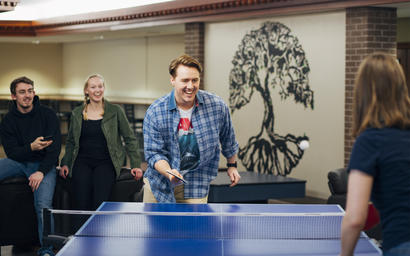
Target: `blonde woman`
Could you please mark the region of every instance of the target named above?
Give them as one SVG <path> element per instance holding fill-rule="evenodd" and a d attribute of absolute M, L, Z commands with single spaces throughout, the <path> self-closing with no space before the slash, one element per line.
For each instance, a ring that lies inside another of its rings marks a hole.
<path fill-rule="evenodd" d="M 138 179 L 142 177 L 142 170 L 136 167 L 140 164 L 137 141 L 130 127 L 123 110 L 119 105 L 112 104 L 104 99 L 105 84 L 104 79 L 101 75 L 96 74 L 89 77 L 86 81 L 84 87 L 85 100 L 83 105 L 75 108 L 72 112 L 64 157 L 61 162 L 60 176 L 64 178 L 70 175 L 72 179 L 72 199 L 74 209 L 89 210 L 94 210 L 104 201 L 108 200 L 111 192 L 112 187 L 121 168 L 126 161 L 126 152 L 128 153 L 133 174 Z"/>
<path fill-rule="evenodd" d="M 410 255 L 410 104 L 409 91 L 402 68 L 395 58 L 383 53 L 376 53 L 367 57 L 360 66 L 355 85 L 353 134 L 356 138 L 348 168 L 349 174 L 346 212 L 342 225 L 342 250 L 341 255 L 352 255 L 367 216 L 368 204 L 370 198 L 380 213 L 382 226 L 383 252 L 384 256 L 403 255 Z"/>

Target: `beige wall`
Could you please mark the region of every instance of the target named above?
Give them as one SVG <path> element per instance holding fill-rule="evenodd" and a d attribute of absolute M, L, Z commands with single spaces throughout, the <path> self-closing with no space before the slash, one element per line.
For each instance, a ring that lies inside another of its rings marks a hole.
<path fill-rule="evenodd" d="M 62 83 L 62 58 L 61 56 L 62 44 L 43 44 L 37 45 L 29 43 L 0 43 L 0 68 L 1 72 L 0 79 L 0 96 L 4 98 L 8 98 L 10 93 L 9 88 L 10 82 L 15 78 L 22 76 L 26 76 L 34 80 L 36 93 L 41 95 L 54 94 L 58 93 Z"/>
<path fill-rule="evenodd" d="M 401 18 L 397 20 L 397 42 L 410 42 L 410 32 L 409 34 L 410 28 L 410 18 Z"/>
<path fill-rule="evenodd" d="M 170 83 L 170 76 L 168 70 L 169 65 L 172 60 L 184 53 L 185 46 L 184 43 L 184 38 L 181 34 L 180 36 L 169 37 L 167 38 L 157 37 L 153 37 L 149 38 L 147 42 L 149 46 L 147 52 L 147 70 L 148 70 L 146 83 L 148 87 L 146 93 L 147 97 L 153 98 L 157 98 L 171 91 L 172 87 Z M 148 89 L 150 87 L 156 89 L 154 90 Z"/>
<path fill-rule="evenodd" d="M 67 95 L 77 96 L 82 95 L 83 84 L 85 79 L 89 74 L 98 73 L 105 77 L 107 86 L 106 95 L 110 100 L 143 103 L 150 103 L 155 99 L 166 93 L 171 89 L 169 86 L 168 65 L 171 59 L 183 53 L 184 45 L 183 36 L 179 35 L 173 36 L 145 37 L 140 38 L 93 42 L 64 44 L 63 49 L 63 87 L 61 92 Z"/>
<path fill-rule="evenodd" d="M 244 35 L 252 30 L 260 28 L 261 24 L 266 21 L 280 22 L 290 28 L 291 32 L 297 37 L 305 52 L 310 68 L 309 82 L 314 94 L 315 105 L 314 110 L 304 108 L 302 104 L 295 104 L 291 97 L 282 102 L 277 90 L 271 90 L 275 113 L 275 132 L 282 135 L 290 133 L 299 136 L 307 135 L 310 139 L 310 147 L 305 153 L 299 164 L 289 176 L 307 180 L 307 195 L 325 198 L 330 194 L 327 184 L 327 171 L 343 166 L 344 116 L 345 44 L 345 11 L 319 14 L 279 17 L 251 20 L 215 23 L 206 24 L 205 45 L 205 71 L 206 89 L 220 95 L 228 104 L 229 96 L 229 73 L 233 66 L 231 62 Z M 232 116 L 239 145 L 244 146 L 250 137 L 256 134 L 260 129 L 263 118 L 263 111 L 262 98 L 255 92 L 251 102 L 240 110 L 236 110 Z M 224 161 L 221 161 L 221 166 L 225 165 Z"/>
<path fill-rule="evenodd" d="M 70 99 L 83 99 L 83 82 L 89 74 L 98 73 L 105 77 L 107 86 L 106 95 L 111 101 L 148 104 L 171 90 L 168 72 L 168 65 L 171 60 L 184 52 L 184 38 L 182 33 L 175 35 L 170 35 L 109 40 L 69 43 L 42 44 L 37 45 L 29 43 L 1 43 L 0 52 L 1 56 L 0 65 L 2 75 L 0 77 L 0 95 L 7 98 L 9 94 L 9 85 L 12 79 L 18 76 L 25 75 L 30 77 L 35 81 L 37 93 L 62 97 Z"/>
<path fill-rule="evenodd" d="M 91 74 L 99 73 L 106 79 L 106 97 L 110 98 L 124 95 L 128 97 L 125 92 L 129 92 L 129 96 L 135 95 L 135 91 L 140 87 L 145 86 L 145 59 L 146 51 L 145 38 L 105 41 L 63 44 L 63 85 L 62 92 L 66 95 L 76 96 L 83 95 L 83 87 L 85 79 Z"/>

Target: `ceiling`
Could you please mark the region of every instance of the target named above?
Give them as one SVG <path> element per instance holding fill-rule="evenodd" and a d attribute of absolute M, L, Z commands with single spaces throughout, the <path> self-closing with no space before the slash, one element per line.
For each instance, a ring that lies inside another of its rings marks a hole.
<path fill-rule="evenodd" d="M 169 2 L 174 0 L 113 0 L 109 1 L 93 0 L 72 0 L 68 1 L 54 0 L 20 0 L 14 11 L 0 13 L 0 21 L 13 21 L 20 20 L 33 21 L 41 19 L 45 19 L 80 14 L 129 8 L 165 2 Z M 155 26 L 153 27 L 140 27 L 132 29 L 122 30 L 116 30 L 100 32 L 92 32 L 72 34 L 30 37 L 18 36 L 0 36 L 0 42 L 18 42 L 25 43 L 30 42 L 34 44 L 45 43 L 62 43 L 101 40 L 105 40 L 131 38 L 149 36 L 155 36 L 175 34 L 184 34 L 184 26 L 180 24 L 178 25 Z"/>
<path fill-rule="evenodd" d="M 28 21 L 51 18 L 80 14 L 120 9 L 127 8 L 144 6 L 158 3 L 174 1 L 175 0 L 107 0 L 71 0 L 67 1 L 55 0 L 20 0 L 14 11 L 0 13 L 0 20 L 24 20 Z"/>
<path fill-rule="evenodd" d="M 45 19 L 53 17 L 63 17 L 67 15 L 73 15 L 83 13 L 89 13 L 106 10 L 115 10 L 121 8 L 128 8 L 164 2 L 175 1 L 173 0 L 113 0 L 109 1 L 95 0 L 72 0 L 68 1 L 54 0 L 20 0 L 14 11 L 0 13 L 0 21 L 27 20 L 32 20 Z M 153 26 L 140 27 L 132 29 L 114 30 L 101 32 L 93 32 L 70 34 L 66 34 L 47 36 L 28 37 L 20 36 L 0 36 L 0 42 L 17 42 L 38 44 L 41 43 L 61 43 L 102 40 L 118 39 L 151 36 L 157 36 L 175 34 L 183 34 L 185 29 L 183 24 L 173 24 L 175 25 Z M 410 0 L 409 2 L 385 5 L 377 5 L 380 7 L 393 7 L 397 8 L 397 14 L 399 18 L 410 18 Z"/>
<path fill-rule="evenodd" d="M 14 11 L 0 13 L 0 20 L 34 20 L 51 18 L 55 17 L 96 12 L 143 6 L 165 2 L 170 2 L 175 0 L 102 0 L 72 0 L 68 1 L 54 0 L 20 0 Z M 399 10 L 397 12 L 399 18 L 410 17 L 410 1 L 407 3 L 400 3 L 384 5 L 380 5 L 383 6 L 395 7 Z"/>
<path fill-rule="evenodd" d="M 97 32 L 93 32 L 70 34 L 64 34 L 49 36 L 24 37 L 20 36 L 0 36 L 0 42 L 26 43 L 30 42 L 34 44 L 45 43 L 62 43 L 95 41 L 104 40 L 122 39 L 131 38 L 141 37 L 156 36 L 184 34 L 185 32 L 185 28 L 183 24 L 178 24 L 174 25 L 170 25 L 147 27 L 138 28 L 123 30 L 109 31 Z"/>

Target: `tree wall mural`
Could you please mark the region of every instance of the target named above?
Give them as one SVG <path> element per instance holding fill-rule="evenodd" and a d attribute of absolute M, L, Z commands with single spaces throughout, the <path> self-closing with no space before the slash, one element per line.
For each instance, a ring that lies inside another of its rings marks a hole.
<path fill-rule="evenodd" d="M 263 119 L 260 130 L 257 134 L 250 137 L 246 145 L 240 147 L 238 156 L 248 171 L 255 171 L 285 176 L 289 174 L 303 156 L 304 151 L 298 147 L 299 143 L 304 140 L 309 140 L 309 136 L 303 135 L 298 136 L 291 134 L 282 135 L 275 132 L 275 114 L 272 93 L 279 93 L 281 100 L 293 99 L 297 103 L 313 110 L 314 106 L 314 94 L 309 85 L 308 77 L 310 70 L 304 51 L 297 38 L 287 26 L 277 22 L 264 22 L 260 28 L 249 32 L 243 38 L 232 60 L 233 67 L 230 73 L 230 95 L 229 102 L 232 115 L 250 102 L 254 94 L 258 93 L 262 96 L 264 108 Z"/>

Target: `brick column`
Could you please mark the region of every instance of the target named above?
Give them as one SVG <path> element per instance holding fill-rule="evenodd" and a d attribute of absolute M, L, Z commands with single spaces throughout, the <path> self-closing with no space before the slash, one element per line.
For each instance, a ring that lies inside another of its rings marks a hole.
<path fill-rule="evenodd" d="M 196 22 L 198 23 L 186 23 L 185 26 L 185 39 L 184 37 L 185 45 L 185 53 L 197 59 L 201 64 L 204 68 L 204 23 L 200 22 Z M 200 88 L 203 89 L 204 87 L 204 83 L 203 72 L 201 75 L 201 79 Z M 205 69 L 204 72 L 206 72 Z"/>
<path fill-rule="evenodd" d="M 347 166 L 354 141 L 351 135 L 353 123 L 352 122 L 353 90 L 355 77 L 359 66 L 362 60 L 368 55 L 377 51 L 382 51 L 396 56 L 396 29 L 397 17 L 395 8 L 362 7 L 364 8 L 348 8 L 346 11 L 346 51 L 345 84 L 345 133 L 344 138 L 345 142 L 344 155 L 344 160 L 345 166 Z"/>

